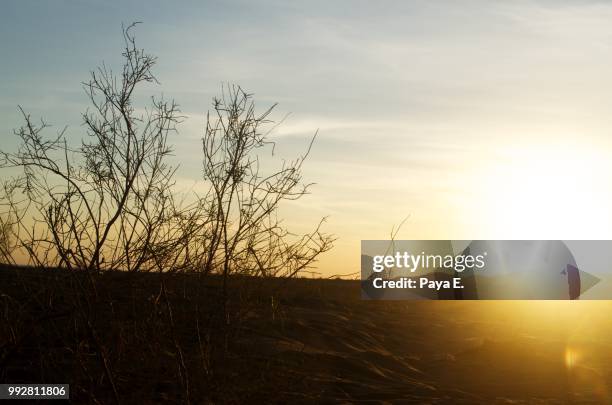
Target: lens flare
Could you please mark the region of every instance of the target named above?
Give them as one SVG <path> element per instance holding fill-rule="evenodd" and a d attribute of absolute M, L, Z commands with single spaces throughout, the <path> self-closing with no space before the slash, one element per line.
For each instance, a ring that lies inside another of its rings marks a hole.
<path fill-rule="evenodd" d="M 581 356 L 579 351 L 578 350 L 568 346 L 565 351 L 565 364 L 568 369 L 572 369 L 573 368 L 579 363 Z"/>

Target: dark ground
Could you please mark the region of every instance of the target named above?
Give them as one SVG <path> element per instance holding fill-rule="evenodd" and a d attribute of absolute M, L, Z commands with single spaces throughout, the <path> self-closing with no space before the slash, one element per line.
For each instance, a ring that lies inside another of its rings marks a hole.
<path fill-rule="evenodd" d="M 451 404 L 519 404 L 610 403 L 612 337 L 611 302 L 383 302 L 361 301 L 358 281 L 295 279 L 291 280 L 232 279 L 227 309 L 223 311 L 219 278 L 187 275 L 132 274 L 116 272 L 91 277 L 64 271 L 0 268 L 0 383 L 69 383 L 74 403 L 181 403 L 294 403 L 307 402 Z"/>

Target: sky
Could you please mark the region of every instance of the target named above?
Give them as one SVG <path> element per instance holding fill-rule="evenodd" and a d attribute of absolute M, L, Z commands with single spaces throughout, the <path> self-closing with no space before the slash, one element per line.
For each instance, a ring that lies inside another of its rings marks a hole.
<path fill-rule="evenodd" d="M 388 239 L 392 228 L 408 218 L 396 237 L 406 239 L 612 239 L 612 23 L 612 3 L 592 1 L 326 1 L 190 1 L 2 0 L 0 16 L 0 129 L 2 148 L 15 148 L 12 131 L 22 123 L 16 105 L 21 105 L 34 117 L 44 117 L 57 131 L 65 126 L 75 140 L 83 134 L 80 115 L 88 106 L 80 84 L 101 61 L 116 67 L 121 62 L 121 24 L 142 20 L 135 33 L 139 45 L 159 58 L 155 71 L 161 85 L 145 89 L 177 100 L 186 118 L 175 138 L 175 161 L 181 162 L 177 184 L 189 190 L 200 178 L 199 140 L 212 96 L 219 94 L 223 83 L 236 83 L 253 94 L 261 111 L 278 101 L 275 119 L 288 118 L 271 135 L 277 146 L 276 160 L 302 154 L 316 130 L 319 134 L 304 169 L 305 180 L 316 183 L 309 196 L 281 208 L 286 224 L 295 232 L 306 232 L 327 215 L 325 230 L 337 236 L 336 247 L 321 259 L 318 271 L 326 276 L 359 272 L 360 239 Z"/>

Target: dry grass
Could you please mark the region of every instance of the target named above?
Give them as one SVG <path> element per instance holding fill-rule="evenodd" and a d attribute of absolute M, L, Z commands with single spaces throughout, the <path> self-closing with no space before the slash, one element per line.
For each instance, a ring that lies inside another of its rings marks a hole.
<path fill-rule="evenodd" d="M 219 305 L 220 278 L 191 275 L 135 274 L 112 272 L 93 277 L 94 285 L 83 274 L 75 275 L 64 271 L 5 268 L 0 271 L 0 381 L 5 382 L 70 382 L 74 402 L 93 403 L 156 403 L 344 402 L 463 403 L 523 403 L 528 404 L 607 403 L 612 349 L 606 338 L 612 329 L 603 316 L 582 340 L 576 338 L 578 315 L 555 314 L 523 309 L 524 305 L 483 302 L 361 302 L 358 282 L 330 280 L 233 278 L 227 319 Z M 575 364 L 567 364 L 568 344 L 576 351 Z M 573 308 L 590 309 L 594 304 L 575 303 Z"/>

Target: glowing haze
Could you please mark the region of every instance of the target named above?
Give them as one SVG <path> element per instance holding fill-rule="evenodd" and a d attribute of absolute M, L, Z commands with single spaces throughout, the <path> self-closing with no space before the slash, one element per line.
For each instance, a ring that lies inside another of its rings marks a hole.
<path fill-rule="evenodd" d="M 292 113 L 273 134 L 279 157 L 290 157 L 302 152 L 316 129 L 320 133 L 305 169 L 305 178 L 317 183 L 308 197 L 284 207 L 285 222 L 297 231 L 306 231 L 322 216 L 329 216 L 326 229 L 339 237 L 335 248 L 320 261 L 319 271 L 326 275 L 358 272 L 360 239 L 387 239 L 393 225 L 410 215 L 397 237 L 423 239 L 583 239 L 612 238 L 612 23 L 612 5 L 594 1 L 521 1 L 515 2 L 461 1 L 436 2 L 302 1 L 185 2 L 139 1 L 106 2 L 91 0 L 46 2 L 5 0 L 0 18 L 0 126 L 3 148 L 15 147 L 9 133 L 21 123 L 16 104 L 20 104 L 35 117 L 43 116 L 58 129 L 66 125 L 76 140 L 82 133 L 79 114 L 87 105 L 79 84 L 103 60 L 112 65 L 120 60 L 121 22 L 144 21 L 137 31 L 138 44 L 159 57 L 157 72 L 161 87 L 148 89 L 176 99 L 187 117 L 175 139 L 181 187 L 190 187 L 198 180 L 200 159 L 198 140 L 211 97 L 219 92 L 222 81 L 236 83 L 253 93 L 261 108 L 278 101 L 277 119 Z"/>

